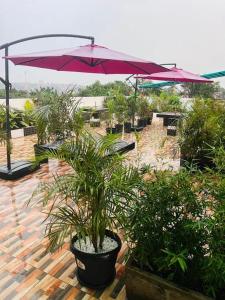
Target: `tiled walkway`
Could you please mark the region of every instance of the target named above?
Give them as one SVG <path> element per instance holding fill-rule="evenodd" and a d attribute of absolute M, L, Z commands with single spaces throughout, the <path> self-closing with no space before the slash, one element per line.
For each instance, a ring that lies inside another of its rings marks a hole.
<path fill-rule="evenodd" d="M 68 249 L 70 243 L 65 243 L 64 247 L 58 252 L 51 254 L 45 252 L 47 241 L 43 239 L 44 231 L 44 226 L 42 223 L 44 216 L 38 207 L 27 207 L 26 202 L 30 197 L 38 183 L 43 180 L 49 180 L 55 172 L 62 174 L 66 173 L 69 169 L 66 164 L 51 159 L 48 164 L 42 165 L 41 169 L 17 181 L 6 181 L 0 180 L 0 300 L 29 299 L 77 299 L 81 300 L 96 299 L 110 299 L 125 300 L 125 288 L 123 282 L 123 257 L 127 246 L 123 246 L 118 258 L 118 262 L 116 266 L 117 271 L 117 275 L 112 285 L 103 291 L 95 291 L 87 289 L 78 284 L 75 274 L 76 267 L 74 258 Z M 128 154 L 129 161 L 135 162 L 139 156 L 141 161 L 148 162 L 159 165 L 165 162 L 167 166 L 171 164 L 176 168 L 178 165 L 178 159 L 173 160 L 176 138 L 170 137 L 165 141 L 166 131 L 162 126 L 158 118 L 155 122 L 141 133 L 141 138 L 139 144 L 140 152 L 134 150 Z M 33 136 L 14 140 L 13 159 L 33 157 L 33 145 L 37 137 Z M 4 162 L 5 156 L 4 147 L 0 145 L 0 163 Z M 132 135 L 127 135 L 125 139 L 133 139 Z M 163 160 L 158 159 L 163 155 Z"/>

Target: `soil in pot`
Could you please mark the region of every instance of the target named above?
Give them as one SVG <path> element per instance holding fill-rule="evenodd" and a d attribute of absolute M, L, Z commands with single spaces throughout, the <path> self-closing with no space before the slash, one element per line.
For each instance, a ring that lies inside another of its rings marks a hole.
<path fill-rule="evenodd" d="M 95 253 L 89 246 L 87 242 L 85 246 L 84 240 L 79 246 L 78 236 L 73 236 L 71 243 L 71 252 L 75 255 L 75 259 L 77 264 L 77 276 L 79 283 L 89 288 L 96 289 L 102 289 L 111 284 L 115 277 L 116 272 L 115 269 L 115 265 L 118 253 L 121 248 L 121 242 L 119 237 L 114 233 L 106 229 L 106 235 L 105 246 L 99 253 Z"/>

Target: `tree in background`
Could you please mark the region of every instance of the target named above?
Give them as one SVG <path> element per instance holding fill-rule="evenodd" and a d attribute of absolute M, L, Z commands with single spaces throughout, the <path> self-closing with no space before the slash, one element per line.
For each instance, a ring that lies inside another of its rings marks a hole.
<path fill-rule="evenodd" d="M 81 88 L 80 89 L 77 96 L 83 97 L 87 97 L 89 96 L 93 97 L 98 96 L 107 96 L 110 91 L 110 90 L 119 89 L 125 96 L 129 95 L 132 90 L 132 88 L 126 83 L 122 81 L 116 81 L 104 84 L 103 85 L 100 81 L 96 81 L 92 84 Z"/>
<path fill-rule="evenodd" d="M 197 83 L 186 83 L 182 84 L 182 90 L 183 88 L 182 95 L 192 98 L 196 97 L 207 98 L 215 99 L 217 94 L 220 90 L 221 88 L 219 83 L 217 82 L 213 82 L 215 83 L 205 83 L 201 84 Z"/>

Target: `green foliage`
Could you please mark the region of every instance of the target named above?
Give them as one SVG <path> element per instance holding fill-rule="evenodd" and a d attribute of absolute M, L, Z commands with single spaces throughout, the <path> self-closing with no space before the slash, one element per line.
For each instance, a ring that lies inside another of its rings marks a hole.
<path fill-rule="evenodd" d="M 216 94 L 220 91 L 220 86 L 218 82 L 213 82 L 215 83 L 206 83 L 202 84 L 196 83 L 186 83 L 182 85 L 183 90 L 182 94 L 186 96 L 191 98 L 196 97 L 209 98 L 214 99 L 216 98 Z"/>
<path fill-rule="evenodd" d="M 109 120 L 109 124 L 112 129 L 113 125 L 113 119 L 115 111 L 115 103 L 113 98 L 109 97 L 106 101 L 105 106 L 107 109 L 107 113 Z"/>
<path fill-rule="evenodd" d="M 28 92 L 23 90 L 18 90 L 14 88 L 13 87 L 10 91 L 10 98 L 26 98 L 28 96 Z M 5 98 L 5 89 L 0 89 L 0 98 L 6 99 Z"/>
<path fill-rule="evenodd" d="M 43 89 L 36 91 L 36 96 L 34 100 L 36 104 L 36 108 L 34 114 L 37 130 L 38 139 L 38 143 L 41 144 L 45 143 L 50 140 L 63 139 L 72 136 L 73 132 L 78 136 L 78 131 L 82 129 L 84 124 L 80 111 L 78 108 L 79 101 L 74 101 L 74 91 L 70 90 L 63 92 L 59 94 L 56 90 L 50 89 L 45 89 L 41 88 Z M 77 112 L 80 115 L 76 115 Z"/>
<path fill-rule="evenodd" d="M 115 91 L 113 97 L 114 95 L 114 103 L 115 111 L 115 115 L 117 119 L 118 123 L 123 124 L 127 118 L 127 102 L 126 98 L 122 92 L 122 91 L 118 89 L 118 90 Z"/>
<path fill-rule="evenodd" d="M 11 107 L 10 112 L 10 128 L 13 129 L 17 129 L 30 126 L 34 124 L 33 116 L 31 111 L 21 111 L 16 109 L 12 109 Z M 5 106 L 1 105 L 0 106 L 0 128 L 4 129 L 5 131 L 6 125 L 6 110 Z"/>
<path fill-rule="evenodd" d="M 156 171 L 151 174 L 151 181 L 143 181 L 140 197 L 133 205 L 133 210 L 129 211 L 126 227 L 126 236 L 131 246 L 133 256 L 138 265 L 141 267 L 186 287 L 200 291 L 209 296 L 218 297 L 215 299 L 224 299 L 225 293 L 225 215 L 225 178 L 224 173 L 214 173 L 210 170 L 208 174 L 195 173 L 194 178 L 192 172 L 186 170 L 182 170 L 175 174 L 169 171 Z"/>
<path fill-rule="evenodd" d="M 136 96 L 135 98 L 135 94 L 131 94 L 131 95 L 127 97 L 127 112 L 128 118 L 132 120 L 132 124 L 134 127 L 135 116 L 138 110 L 138 102 Z"/>
<path fill-rule="evenodd" d="M 161 92 L 159 96 L 155 95 L 152 95 L 152 101 L 151 106 L 154 111 L 163 112 L 172 112 L 177 111 L 179 112 L 183 110 L 182 107 L 182 103 L 181 103 L 179 95 L 175 92 L 172 91 L 174 90 L 170 90 L 168 91 L 165 90 Z"/>
<path fill-rule="evenodd" d="M 77 234 L 80 239 L 84 238 L 88 235 L 92 242 L 96 252 L 101 248 L 105 233 L 105 228 L 113 229 L 117 228 L 122 221 L 121 211 L 129 205 L 129 201 L 133 198 L 136 192 L 134 188 L 137 184 L 139 176 L 137 170 L 123 164 L 124 158 L 118 154 L 108 155 L 113 152 L 115 144 L 115 139 L 110 136 L 104 137 L 98 139 L 94 138 L 89 134 L 83 133 L 78 140 L 65 143 L 57 153 L 47 152 L 48 157 L 52 157 L 66 161 L 73 168 L 70 174 L 59 175 L 55 174 L 53 182 L 40 185 L 39 189 L 34 193 L 41 196 L 38 201 L 42 203 L 45 208 L 49 204 L 52 209 L 48 210 L 46 234 L 50 241 L 50 249 L 54 249 L 63 244 L 65 237 Z"/>
<path fill-rule="evenodd" d="M 149 117 L 151 112 L 152 112 L 152 107 L 148 101 L 147 98 L 142 95 L 139 95 L 137 99 L 137 110 L 138 116 L 142 118 L 145 117 Z"/>
<path fill-rule="evenodd" d="M 213 155 L 211 152 L 211 147 L 219 147 L 220 145 L 225 146 L 225 106 L 223 102 L 211 100 L 196 99 L 193 104 L 192 109 L 188 112 L 187 112 L 185 117 L 180 124 L 179 133 L 180 131 L 180 136 L 179 140 L 181 148 L 181 152 L 185 159 L 189 161 L 193 161 L 201 165 L 211 165 L 213 159 Z"/>
<path fill-rule="evenodd" d="M 90 97 L 99 96 L 107 96 L 111 90 L 119 89 L 121 92 L 121 93 L 125 95 L 129 95 L 131 91 L 131 87 L 128 84 L 121 81 L 116 81 L 104 84 L 101 84 L 100 81 L 95 81 L 94 83 L 83 88 L 82 87 L 78 93 L 78 96 L 85 97 L 92 96 Z"/>

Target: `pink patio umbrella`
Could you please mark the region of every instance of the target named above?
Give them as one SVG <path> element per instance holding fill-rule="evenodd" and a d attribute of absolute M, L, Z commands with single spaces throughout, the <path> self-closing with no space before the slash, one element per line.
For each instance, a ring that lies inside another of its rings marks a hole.
<path fill-rule="evenodd" d="M 164 72 L 152 73 L 151 75 L 145 76 L 137 76 L 137 78 L 139 78 L 151 80 L 162 80 L 180 82 L 184 82 L 203 83 L 207 83 L 214 82 L 198 75 L 192 73 L 178 68 L 174 67 L 169 70 L 171 71 Z"/>
<path fill-rule="evenodd" d="M 51 69 L 59 71 L 84 72 L 87 73 L 116 74 L 148 74 L 168 71 L 168 69 L 153 62 L 134 57 L 120 52 L 109 49 L 105 47 L 94 44 L 89 44 L 75 48 L 47 51 L 40 53 L 35 53 L 11 56 L 4 57 L 11 61 L 16 65 L 20 65 Z"/>

